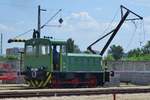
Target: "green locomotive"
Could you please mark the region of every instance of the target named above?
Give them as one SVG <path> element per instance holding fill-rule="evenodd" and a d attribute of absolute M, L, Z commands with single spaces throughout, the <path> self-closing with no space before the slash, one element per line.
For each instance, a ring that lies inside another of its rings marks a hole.
<path fill-rule="evenodd" d="M 110 74 L 109 72 L 103 70 L 102 66 L 101 65 L 101 56 L 96 54 L 92 54 L 74 53 L 68 53 L 67 49 L 67 42 L 65 41 L 55 41 L 50 39 L 44 38 L 39 38 L 35 37 L 32 39 L 26 40 L 25 42 L 24 63 L 24 70 L 25 80 L 29 83 L 31 87 L 46 87 L 46 86 L 54 88 L 69 87 L 95 87 L 99 85 L 101 85 L 101 86 L 106 82 L 110 80 L 109 78 Z"/>
<path fill-rule="evenodd" d="M 45 38 L 41 38 L 40 35 L 40 29 L 44 27 L 45 26 L 44 24 L 41 28 L 40 24 L 40 20 L 38 20 L 38 30 L 33 32 L 33 38 L 28 40 L 18 40 L 18 42 L 24 42 L 25 44 L 24 59 L 24 70 L 22 73 L 24 76 L 27 83 L 32 87 L 38 88 L 47 87 L 55 88 L 74 87 L 92 87 L 103 86 L 105 83 L 110 81 L 110 76 L 114 76 L 112 75 L 114 74 L 109 71 L 105 70 L 106 69 L 102 67 L 101 61 L 102 63 L 102 57 L 104 53 L 119 30 L 128 17 L 129 13 L 131 13 L 137 17 L 138 18 L 128 19 L 129 20 L 142 20 L 143 18 L 125 7 L 121 4 L 121 19 L 118 25 L 111 31 L 94 42 L 87 48 L 93 54 L 75 53 L 69 53 L 67 47 L 67 41 L 55 41 L 51 39 Z M 106 44 L 100 53 L 101 54 L 97 54 L 94 49 L 92 51 L 92 46 L 110 34 L 112 34 L 106 43 Z M 17 40 L 13 40 L 11 39 L 7 42 L 17 42 Z M 63 21 L 61 18 L 59 21 L 61 24 Z M 39 11 L 37 12 L 40 12 L 40 7 L 39 5 Z M 122 11 L 126 11 L 125 13 Z"/>

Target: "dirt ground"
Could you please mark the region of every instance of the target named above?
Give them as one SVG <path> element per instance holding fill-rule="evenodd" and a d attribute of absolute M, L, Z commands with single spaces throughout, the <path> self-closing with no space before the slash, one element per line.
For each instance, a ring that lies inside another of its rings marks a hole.
<path fill-rule="evenodd" d="M 41 97 L 27 98 L 15 98 L 11 99 L 13 98 L 5 99 L 1 99 L 4 100 L 113 100 L 113 95 L 96 95 L 94 96 L 69 96 L 55 97 Z M 148 94 L 149 93 L 145 94 L 128 94 L 120 95 L 116 95 L 116 100 L 150 100 L 150 93 Z"/>

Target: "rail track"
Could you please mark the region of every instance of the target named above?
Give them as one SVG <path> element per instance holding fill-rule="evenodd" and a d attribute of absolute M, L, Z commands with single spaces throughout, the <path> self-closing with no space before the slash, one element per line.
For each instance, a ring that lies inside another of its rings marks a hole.
<path fill-rule="evenodd" d="M 123 88 L 119 87 L 121 88 L 115 87 L 117 88 L 113 87 L 115 88 L 89 88 L 73 89 L 36 89 L 32 90 L 34 89 L 24 90 L 1 90 L 0 93 L 0 98 L 15 98 L 26 97 L 24 98 L 29 97 L 42 97 L 59 96 L 70 96 L 75 95 L 73 96 L 82 95 L 93 95 L 110 94 L 129 94 L 134 93 L 132 94 L 137 93 L 150 93 L 150 87 L 125 87 Z"/>
<path fill-rule="evenodd" d="M 24 84 L 0 84 L 0 91 L 3 90 L 21 90 L 28 89 L 30 87 L 28 85 Z"/>

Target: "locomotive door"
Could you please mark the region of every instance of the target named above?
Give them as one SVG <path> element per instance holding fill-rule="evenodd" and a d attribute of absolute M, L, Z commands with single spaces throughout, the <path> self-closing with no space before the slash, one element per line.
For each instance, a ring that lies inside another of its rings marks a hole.
<path fill-rule="evenodd" d="M 52 56 L 53 60 L 53 71 L 60 71 L 61 59 L 60 61 L 61 55 L 61 46 L 59 45 L 53 45 L 52 48 L 53 52 L 52 50 L 53 54 L 52 52 L 53 58 Z"/>

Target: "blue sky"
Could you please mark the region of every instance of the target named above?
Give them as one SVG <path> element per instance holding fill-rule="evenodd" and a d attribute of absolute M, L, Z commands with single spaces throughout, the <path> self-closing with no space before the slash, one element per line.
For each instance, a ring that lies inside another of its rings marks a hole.
<path fill-rule="evenodd" d="M 85 50 L 88 45 L 101 36 L 110 31 L 116 26 L 120 19 L 120 11 L 119 7 L 121 4 L 123 5 L 144 17 L 144 32 L 143 30 L 142 21 L 137 22 L 136 26 L 130 22 L 126 22 L 116 36 L 111 44 L 122 45 L 126 52 L 130 49 L 143 46 L 147 40 L 149 40 L 150 36 L 149 32 L 150 28 L 150 15 L 149 11 L 150 7 L 150 0 L 52 0 L 1 0 L 0 3 L 0 32 L 3 33 L 4 38 L 3 45 L 3 52 L 7 48 L 20 46 L 19 47 L 23 46 L 23 44 L 19 43 L 8 44 L 7 41 L 9 38 L 13 38 L 18 35 L 30 29 L 37 28 L 37 5 L 41 5 L 42 8 L 47 9 L 47 11 L 42 13 L 42 24 L 46 21 L 56 12 L 60 9 L 63 11 L 51 22 L 48 24 L 51 25 L 58 24 L 57 20 L 61 17 L 65 20 L 61 28 L 55 27 L 45 27 L 42 31 L 42 36 L 47 35 L 54 37 L 54 39 L 58 39 L 65 40 L 69 38 L 74 39 L 76 44 L 82 49 L 80 50 Z M 103 47 L 106 42 L 107 38 L 98 43 L 92 48 L 99 50 Z M 32 35 L 32 32 L 20 37 L 21 38 L 29 39 Z M 104 32 L 107 27 L 113 18 L 115 14 L 116 17 L 111 26 Z M 134 17 L 133 15 L 128 17 Z M 139 43 L 142 42 L 142 45 Z"/>

